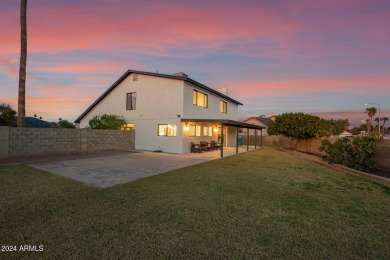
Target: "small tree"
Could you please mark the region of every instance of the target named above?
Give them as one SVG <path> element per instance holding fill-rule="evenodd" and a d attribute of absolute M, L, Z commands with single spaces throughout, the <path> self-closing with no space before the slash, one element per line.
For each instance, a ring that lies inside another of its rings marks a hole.
<path fill-rule="evenodd" d="M 61 120 L 58 122 L 58 126 L 59 125 L 65 128 L 76 128 L 75 125 L 67 120 Z"/>
<path fill-rule="evenodd" d="M 94 116 L 90 121 L 89 119 L 89 127 L 92 129 L 106 129 L 119 130 L 126 122 L 124 118 L 122 116 L 112 115 L 102 114 L 104 115 L 98 115 Z"/>
<path fill-rule="evenodd" d="M 306 139 L 316 137 L 329 136 L 330 134 L 329 125 L 327 121 L 316 116 L 311 115 L 302 113 L 284 113 L 284 114 L 277 116 L 274 122 L 270 124 L 268 130 L 273 134 L 279 134 L 285 136 L 289 138 L 295 150 L 297 147 L 297 140 Z"/>
<path fill-rule="evenodd" d="M 0 126 L 13 126 L 15 121 L 16 121 L 16 112 L 17 111 L 13 110 L 11 106 L 3 103 L 4 104 L 0 104 Z"/>

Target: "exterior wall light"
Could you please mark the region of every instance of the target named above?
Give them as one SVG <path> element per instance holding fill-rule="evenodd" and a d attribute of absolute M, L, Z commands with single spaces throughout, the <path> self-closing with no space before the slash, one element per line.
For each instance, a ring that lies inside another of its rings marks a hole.
<path fill-rule="evenodd" d="M 189 128 L 188 123 L 185 123 L 184 130 L 184 131 L 188 132 L 186 131 L 189 131 Z"/>

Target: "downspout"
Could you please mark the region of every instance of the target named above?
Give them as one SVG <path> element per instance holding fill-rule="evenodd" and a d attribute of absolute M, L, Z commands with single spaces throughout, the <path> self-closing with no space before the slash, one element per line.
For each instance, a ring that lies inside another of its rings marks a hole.
<path fill-rule="evenodd" d="M 238 154 L 238 139 L 239 135 L 238 134 L 238 129 L 239 129 L 237 126 L 236 131 L 236 154 Z"/>
<path fill-rule="evenodd" d="M 220 148 L 221 152 L 220 157 L 223 158 L 223 151 L 224 135 L 224 127 L 222 123 L 221 125 L 221 141 L 220 146 L 221 146 Z"/>

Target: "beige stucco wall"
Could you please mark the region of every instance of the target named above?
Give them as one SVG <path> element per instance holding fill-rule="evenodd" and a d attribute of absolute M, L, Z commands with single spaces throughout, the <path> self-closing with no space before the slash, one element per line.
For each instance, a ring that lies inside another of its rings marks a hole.
<path fill-rule="evenodd" d="M 183 112 L 183 80 L 178 80 L 151 76 L 138 74 L 138 80 L 133 82 L 133 75 L 129 75 L 80 121 L 81 128 L 86 127 L 89 121 L 94 115 L 105 114 L 113 114 L 122 116 L 126 119 L 127 123 L 133 123 L 136 131 L 135 140 L 135 145 L 136 149 L 145 150 L 161 150 L 165 152 L 177 153 L 181 153 L 182 142 L 180 122 Z M 158 124 L 174 124 L 178 126 L 177 137 L 157 136 Z M 136 110 L 126 110 L 126 95 L 131 92 L 137 92 Z"/>
<path fill-rule="evenodd" d="M 94 115 L 105 114 L 113 114 L 122 116 L 130 123 L 135 123 L 140 120 L 151 120 L 158 119 L 162 120 L 169 119 L 178 119 L 177 115 L 183 115 L 183 109 L 182 101 L 183 93 L 183 81 L 158 77 L 143 75 L 138 74 L 138 80 L 133 82 L 133 75 L 130 75 L 126 78 L 90 111 L 80 122 L 80 127 L 83 128 L 87 126 L 89 121 Z M 133 92 L 137 92 L 136 105 L 136 110 L 126 110 L 126 94 Z M 135 125 L 136 131 L 138 127 Z"/>
<path fill-rule="evenodd" d="M 238 120 L 238 105 L 234 103 L 212 93 L 206 91 L 184 81 L 184 85 L 183 108 L 183 118 L 188 119 L 223 119 Z M 208 94 L 208 107 L 206 108 L 200 107 L 193 104 L 193 91 L 194 89 L 204 93 Z M 220 100 L 227 102 L 227 113 L 220 113 Z"/>
<path fill-rule="evenodd" d="M 113 114 L 122 116 L 126 119 L 127 123 L 133 123 L 135 128 L 135 148 L 142 150 L 162 150 L 163 152 L 178 153 L 187 153 L 189 150 L 190 141 L 183 130 L 183 124 L 180 119 L 224 119 L 237 120 L 238 110 L 238 105 L 222 98 L 210 92 L 210 93 L 181 80 L 158 77 L 138 74 L 138 80 L 134 82 L 132 73 L 126 78 L 113 90 L 80 121 L 80 127 L 83 128 L 87 126 L 89 121 L 94 115 L 105 114 Z M 173 124 L 177 126 L 177 137 L 157 136 L 158 124 Z M 193 105 L 193 88 L 208 94 L 208 107 L 205 108 Z M 136 110 L 126 110 L 126 94 L 132 92 L 137 92 Z M 220 100 L 227 101 L 227 113 L 221 113 L 219 109 Z M 228 133 L 228 143 L 231 143 L 233 133 L 232 130 Z M 202 140 L 209 141 L 210 137 L 202 137 Z M 218 138 L 213 136 L 212 141 Z"/>

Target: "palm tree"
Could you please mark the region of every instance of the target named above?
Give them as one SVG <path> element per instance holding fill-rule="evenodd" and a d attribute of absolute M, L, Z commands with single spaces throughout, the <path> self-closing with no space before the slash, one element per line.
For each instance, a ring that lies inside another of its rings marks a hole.
<path fill-rule="evenodd" d="M 368 126 L 369 126 L 368 129 L 368 134 L 370 137 L 371 131 L 372 119 L 375 115 L 377 111 L 376 107 L 368 107 L 370 108 L 366 108 L 366 113 L 368 114 L 369 118 L 369 122 L 370 122 Z"/>
<path fill-rule="evenodd" d="M 376 117 L 376 118 L 373 120 L 377 122 L 377 126 L 379 130 L 379 134 L 380 132 L 381 134 L 380 125 L 381 118 Z"/>
<path fill-rule="evenodd" d="M 21 28 L 21 54 L 20 58 L 19 79 L 18 102 L 18 110 L 17 127 L 25 127 L 25 88 L 26 72 L 27 50 L 27 31 L 26 18 L 27 0 L 21 0 L 20 20 Z"/>
<path fill-rule="evenodd" d="M 383 135 L 385 131 L 385 125 L 386 121 L 389 121 L 389 118 L 388 117 L 385 117 L 381 118 L 381 121 L 383 121 L 382 127 L 383 129 Z"/>

